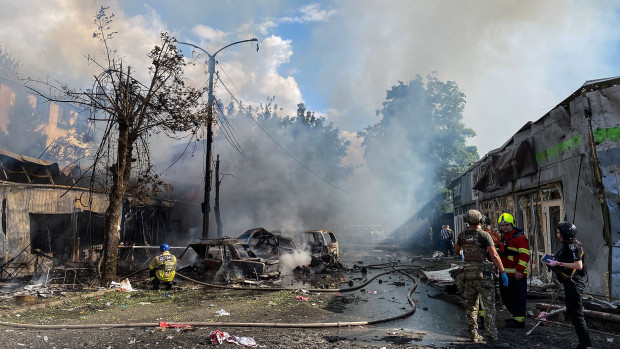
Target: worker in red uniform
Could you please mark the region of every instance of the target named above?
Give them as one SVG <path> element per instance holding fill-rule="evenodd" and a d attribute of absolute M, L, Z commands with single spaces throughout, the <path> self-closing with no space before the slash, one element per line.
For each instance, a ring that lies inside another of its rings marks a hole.
<path fill-rule="evenodd" d="M 510 313 L 510 318 L 506 320 L 506 327 L 513 328 L 525 328 L 525 322 L 527 291 L 527 270 L 530 257 L 529 241 L 521 229 L 515 227 L 513 215 L 507 213 L 503 213 L 498 220 L 502 234 L 497 250 L 509 280 L 507 287 L 500 284 L 500 291 L 502 302 Z"/>

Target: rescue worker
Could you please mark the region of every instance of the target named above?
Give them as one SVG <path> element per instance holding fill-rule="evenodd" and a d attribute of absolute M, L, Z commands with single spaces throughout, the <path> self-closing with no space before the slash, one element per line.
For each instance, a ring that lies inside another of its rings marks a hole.
<path fill-rule="evenodd" d="M 482 220 L 482 229 L 488 233 L 491 237 L 495 247 L 499 244 L 501 238 L 499 234 L 491 226 L 489 217 L 485 215 Z M 480 298 L 480 305 L 478 315 L 478 325 L 480 329 L 484 328 L 484 319 L 485 315 L 484 304 Z M 494 285 L 498 285 L 495 282 Z"/>
<path fill-rule="evenodd" d="M 514 226 L 514 219 L 512 215 L 508 213 L 503 213 L 498 220 L 502 234 L 498 248 L 498 252 L 506 271 L 509 281 L 507 286 L 500 285 L 500 292 L 502 301 L 510 314 L 510 318 L 506 320 L 506 327 L 511 328 L 525 328 L 525 322 L 527 291 L 527 269 L 530 258 L 529 242 L 522 230 Z"/>
<path fill-rule="evenodd" d="M 547 263 L 555 273 L 559 281 L 563 284 L 567 314 L 573 323 L 579 340 L 579 344 L 578 348 L 591 348 L 592 344 L 584 317 L 582 300 L 582 296 L 585 286 L 584 277 L 586 277 L 584 259 L 584 253 L 581 243 L 575 239 L 577 232 L 576 226 L 568 222 L 564 221 L 556 224 L 556 236 L 563 243 L 560 249 L 554 256 L 554 258 Z"/>
<path fill-rule="evenodd" d="M 478 210 L 469 210 L 463 220 L 468 224 L 468 228 L 459 234 L 456 241 L 455 252 L 459 255 L 463 252 L 465 262 L 463 268 L 465 282 L 464 291 L 467 326 L 471 341 L 478 342 L 483 339 L 478 333 L 477 317 L 479 304 L 479 294 L 486 308 L 485 327 L 485 334 L 488 342 L 494 342 L 498 340 L 497 329 L 495 323 L 495 299 L 493 265 L 499 270 L 503 283 L 506 287 L 509 281 L 491 238 L 489 234 L 478 227 L 483 217 Z"/>
<path fill-rule="evenodd" d="M 153 285 L 153 290 L 158 290 L 161 283 L 162 284 L 166 284 L 166 290 L 170 290 L 172 287 L 172 280 L 174 279 L 177 263 L 176 257 L 169 252 L 169 245 L 165 243 L 159 246 L 162 253 L 158 256 L 154 257 L 149 266 L 150 272 L 150 281 Z"/>

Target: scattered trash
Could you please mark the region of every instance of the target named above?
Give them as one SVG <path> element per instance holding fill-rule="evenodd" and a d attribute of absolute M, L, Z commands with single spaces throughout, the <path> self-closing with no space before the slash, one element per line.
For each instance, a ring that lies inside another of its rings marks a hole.
<path fill-rule="evenodd" d="M 210 341 L 211 339 L 212 344 L 221 344 L 225 342 L 233 343 L 239 345 L 247 347 L 255 347 L 258 345 L 253 338 L 249 337 L 237 337 L 229 335 L 227 332 L 223 332 L 218 330 L 213 330 L 209 335 Z"/>
<path fill-rule="evenodd" d="M 298 300 L 306 301 L 309 300 L 309 297 L 300 296 L 296 296 L 295 299 Z"/>
<path fill-rule="evenodd" d="M 432 259 L 436 261 L 440 261 L 444 257 L 444 253 L 441 251 L 435 251 L 432 255 Z"/>
<path fill-rule="evenodd" d="M 220 316 L 228 316 L 231 314 L 223 309 L 220 310 L 216 311 L 216 314 Z"/>
<path fill-rule="evenodd" d="M 134 338 L 133 338 L 127 343 L 131 345 L 131 344 L 135 344 L 136 343 L 136 339 Z"/>
<path fill-rule="evenodd" d="M 545 316 L 547 315 L 547 312 L 543 311 L 541 311 L 538 316 L 537 319 L 542 322 L 542 325 L 546 325 L 547 324 L 547 320 Z"/>
<path fill-rule="evenodd" d="M 152 303 L 150 302 L 140 302 L 137 304 L 142 305 L 148 305 Z"/>
<path fill-rule="evenodd" d="M 341 295 L 341 293 L 339 292 L 335 294 L 337 295 L 336 296 L 340 297 Z"/>
<path fill-rule="evenodd" d="M 607 342 L 611 343 L 615 340 L 612 338 L 607 338 L 607 340 L 606 338 Z"/>
<path fill-rule="evenodd" d="M 174 337 L 175 336 L 169 335 L 168 335 L 164 338 L 168 340 L 172 340 Z"/>
<path fill-rule="evenodd" d="M 114 281 L 111 282 L 110 287 L 111 288 L 116 288 L 120 290 L 118 291 L 125 292 L 135 292 L 138 290 L 133 289 L 131 285 L 129 280 L 126 278 L 119 283 Z"/>
<path fill-rule="evenodd" d="M 267 306 L 278 306 L 276 305 L 278 304 L 273 301 L 269 301 L 267 304 Z"/>
<path fill-rule="evenodd" d="M 378 291 L 374 290 L 372 291 L 367 292 L 370 294 L 376 295 L 377 293 L 378 295 Z"/>
<path fill-rule="evenodd" d="M 45 342 L 48 342 L 48 337 L 46 336 L 44 336 L 43 339 Z"/>
<path fill-rule="evenodd" d="M 534 314 L 532 310 L 530 310 L 527 312 L 529 316 L 534 316 Z"/>

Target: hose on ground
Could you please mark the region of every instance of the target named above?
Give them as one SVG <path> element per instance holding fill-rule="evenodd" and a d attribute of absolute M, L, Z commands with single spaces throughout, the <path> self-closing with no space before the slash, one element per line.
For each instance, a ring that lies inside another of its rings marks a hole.
<path fill-rule="evenodd" d="M 392 321 L 410 316 L 415 313 L 416 309 L 415 303 L 411 297 L 418 285 L 417 279 L 405 271 L 408 269 L 393 269 L 377 275 L 361 285 L 355 287 L 344 289 L 311 289 L 310 292 L 347 292 L 356 290 L 365 286 L 378 277 L 387 274 L 397 272 L 409 277 L 413 282 L 413 286 L 408 290 L 407 299 L 412 308 L 408 311 L 398 315 L 382 319 L 367 321 L 353 321 L 339 322 L 317 323 L 273 323 L 221 322 L 196 322 L 174 323 L 168 323 L 168 325 L 187 325 L 195 327 L 207 326 L 218 327 L 253 327 L 308 328 L 325 328 L 372 325 Z M 158 327 L 160 323 L 127 323 L 105 324 L 75 324 L 53 325 L 25 324 L 6 322 L 0 321 L 0 326 L 17 328 L 38 329 L 89 329 L 98 328 L 102 329 L 117 328 Z M 237 289 L 261 290 L 265 291 L 268 289 L 263 289 L 247 287 L 242 288 L 228 287 L 224 288 Z M 206 284 L 199 281 L 187 278 L 200 284 Z M 278 290 L 290 290 L 292 289 L 281 288 Z"/>

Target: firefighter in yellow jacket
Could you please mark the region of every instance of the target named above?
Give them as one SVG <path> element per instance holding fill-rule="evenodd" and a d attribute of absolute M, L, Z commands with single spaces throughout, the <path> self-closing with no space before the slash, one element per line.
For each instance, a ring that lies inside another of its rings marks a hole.
<path fill-rule="evenodd" d="M 166 284 L 166 290 L 170 290 L 172 287 L 172 280 L 174 279 L 177 262 L 176 257 L 169 252 L 169 244 L 162 244 L 160 247 L 161 254 L 153 259 L 149 266 L 150 272 L 150 280 L 153 285 L 153 290 L 158 290 L 161 283 L 162 284 Z"/>

